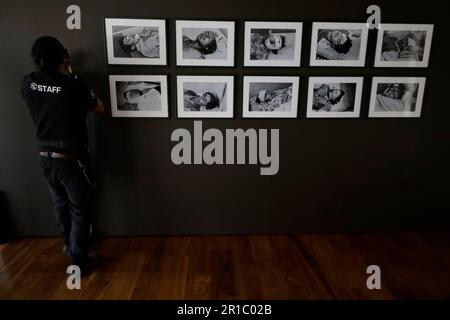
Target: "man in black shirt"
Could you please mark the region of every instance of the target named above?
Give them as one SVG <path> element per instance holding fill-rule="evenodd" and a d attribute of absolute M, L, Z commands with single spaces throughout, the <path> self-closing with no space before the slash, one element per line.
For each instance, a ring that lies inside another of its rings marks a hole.
<path fill-rule="evenodd" d="M 22 95 L 25 100 L 36 128 L 36 136 L 39 146 L 42 172 L 48 183 L 55 211 L 57 223 L 64 237 L 65 242 L 64 251 L 70 257 L 72 265 L 85 266 L 88 260 L 88 242 L 90 227 L 92 196 L 94 184 L 90 170 L 88 151 L 87 145 L 88 141 L 86 122 L 87 111 L 90 111 L 97 115 L 102 115 L 105 111 L 102 101 L 96 97 L 91 88 L 78 76 L 72 75 L 68 58 L 65 49 L 57 39 L 49 36 L 45 36 L 36 40 L 32 49 L 32 56 L 35 63 L 40 69 L 24 77 L 22 85 Z"/>

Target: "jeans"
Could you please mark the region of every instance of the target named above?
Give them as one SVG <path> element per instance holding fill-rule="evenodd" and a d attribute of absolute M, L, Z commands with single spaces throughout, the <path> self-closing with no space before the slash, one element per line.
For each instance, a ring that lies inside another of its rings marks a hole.
<path fill-rule="evenodd" d="M 88 168 L 85 174 L 76 159 L 59 159 L 41 156 L 41 166 L 42 172 L 48 183 L 56 217 L 57 224 L 64 238 L 72 264 L 80 265 L 87 256 L 91 219 L 93 188 L 91 181 L 88 160 L 79 160 Z"/>

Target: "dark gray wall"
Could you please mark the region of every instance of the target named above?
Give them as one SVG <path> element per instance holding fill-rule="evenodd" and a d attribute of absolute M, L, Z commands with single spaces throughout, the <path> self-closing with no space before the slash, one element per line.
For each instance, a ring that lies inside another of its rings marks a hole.
<path fill-rule="evenodd" d="M 430 69 L 373 69 L 373 63 L 376 32 L 370 32 L 366 68 L 308 68 L 312 21 L 365 22 L 365 9 L 372 1 L 344 0 L 340 1 L 254 0 L 190 1 L 158 0 L 148 1 L 126 0 L 104 1 L 15 1 L 3 2 L 0 14 L 0 30 L 2 39 L 0 89 L 1 105 L 0 128 L 0 187 L 6 194 L 15 233 L 19 235 L 48 235 L 56 233 L 47 187 L 40 174 L 32 123 L 19 93 L 21 78 L 33 69 L 29 56 L 30 48 L 35 38 L 45 34 L 53 35 L 60 39 L 71 52 L 75 68 L 84 73 L 99 95 L 108 101 L 107 74 L 168 74 L 170 82 L 170 119 L 89 119 L 89 129 L 98 179 L 96 226 L 101 233 L 112 235 L 135 234 L 187 234 L 305 232 L 448 229 L 450 141 L 448 76 L 449 28 L 442 1 L 376 1 L 382 7 L 382 20 L 387 23 L 435 23 L 435 31 L 431 54 Z M 204 128 L 280 128 L 280 172 L 275 177 L 261 177 L 257 166 L 174 166 L 170 160 L 170 134 L 174 129 L 182 127 L 192 128 L 193 120 L 176 119 L 176 78 L 178 74 L 200 74 L 235 75 L 235 119 L 203 120 Z M 169 67 L 134 66 L 107 66 L 105 53 L 103 20 L 104 16 L 168 18 L 168 40 Z M 195 68 L 175 66 L 174 26 L 176 18 L 236 19 L 236 68 Z M 243 68 L 243 22 L 247 19 L 295 20 L 304 22 L 302 68 Z M 301 75 L 299 117 L 291 120 L 257 120 L 241 119 L 242 75 Z M 365 77 L 361 120 L 324 119 L 320 120 L 305 119 L 307 76 L 330 76 L 350 75 Z M 367 119 L 371 76 L 405 76 L 409 75 L 426 76 L 427 82 L 422 119 Z M 65 28 L 66 7 L 74 2 L 82 7 L 82 31 L 70 31 Z"/>

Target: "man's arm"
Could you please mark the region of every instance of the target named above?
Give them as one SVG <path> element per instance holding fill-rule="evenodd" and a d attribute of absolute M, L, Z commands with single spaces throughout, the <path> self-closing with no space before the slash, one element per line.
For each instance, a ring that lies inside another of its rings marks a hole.
<path fill-rule="evenodd" d="M 77 83 L 77 93 L 80 97 L 80 107 L 84 108 L 98 116 L 102 116 L 105 112 L 105 108 L 102 100 L 98 98 L 94 92 L 91 88 L 83 79 L 79 74 L 75 75 L 75 80 Z"/>

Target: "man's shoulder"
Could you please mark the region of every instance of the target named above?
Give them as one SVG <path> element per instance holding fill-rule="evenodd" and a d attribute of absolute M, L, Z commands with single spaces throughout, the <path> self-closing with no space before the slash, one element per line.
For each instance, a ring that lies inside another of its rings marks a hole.
<path fill-rule="evenodd" d="M 23 76 L 22 81 L 22 83 L 28 83 L 34 80 L 31 80 L 35 78 L 35 72 L 30 72 L 32 73 L 29 73 Z"/>
<path fill-rule="evenodd" d="M 57 74 L 47 74 L 41 71 L 35 71 L 28 74 L 23 77 L 23 83 L 31 83 L 35 82 L 35 83 L 48 85 L 53 84 L 57 82 L 61 82 L 60 79 Z"/>

